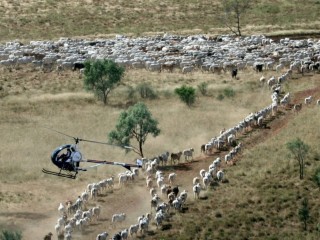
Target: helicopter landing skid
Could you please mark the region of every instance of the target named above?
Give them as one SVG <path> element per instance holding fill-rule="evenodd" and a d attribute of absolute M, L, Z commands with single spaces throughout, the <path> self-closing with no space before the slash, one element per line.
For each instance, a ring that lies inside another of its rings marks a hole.
<path fill-rule="evenodd" d="M 77 174 L 77 172 L 74 174 L 69 174 L 58 172 L 51 171 L 43 168 L 42 171 L 43 173 L 56 176 L 61 177 L 69 178 L 71 179 L 75 179 Z"/>

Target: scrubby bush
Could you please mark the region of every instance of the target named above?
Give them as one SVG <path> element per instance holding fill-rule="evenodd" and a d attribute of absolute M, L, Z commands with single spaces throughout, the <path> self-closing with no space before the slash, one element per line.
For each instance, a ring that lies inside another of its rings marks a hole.
<path fill-rule="evenodd" d="M 206 96 L 208 92 L 208 83 L 204 82 L 200 83 L 197 87 L 198 87 L 198 89 L 203 96 Z"/>
<path fill-rule="evenodd" d="M 218 100 L 221 101 L 224 99 L 224 95 L 220 93 L 217 97 Z"/>
<path fill-rule="evenodd" d="M 127 86 L 127 87 L 126 91 L 127 99 L 131 99 L 134 98 L 135 91 L 133 87 L 131 86 Z"/>
<path fill-rule="evenodd" d="M 157 98 L 157 94 L 156 93 L 152 87 L 149 83 L 143 83 L 139 84 L 136 88 L 137 92 L 139 93 L 141 98 L 153 99 Z"/>
<path fill-rule="evenodd" d="M 225 88 L 223 91 L 224 96 L 228 97 L 229 98 L 236 96 L 235 95 L 235 91 L 231 88 L 227 87 L 229 88 Z"/>
<path fill-rule="evenodd" d="M 0 237 L 0 240 L 21 240 L 22 238 L 22 234 L 20 232 L 16 231 L 6 230 L 2 230 Z"/>
<path fill-rule="evenodd" d="M 179 96 L 180 99 L 190 107 L 195 101 L 196 96 L 195 94 L 195 90 L 194 88 L 189 86 L 183 85 L 182 87 L 178 88 L 175 89 L 175 93 Z"/>

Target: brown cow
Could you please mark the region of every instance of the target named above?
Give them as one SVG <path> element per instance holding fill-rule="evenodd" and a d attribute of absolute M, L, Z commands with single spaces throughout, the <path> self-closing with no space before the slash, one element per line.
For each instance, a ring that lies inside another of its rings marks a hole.
<path fill-rule="evenodd" d="M 176 159 L 179 163 L 182 153 L 181 151 L 177 153 L 171 153 L 171 162 L 173 162 L 175 164 Z"/>
<path fill-rule="evenodd" d="M 295 104 L 293 107 L 294 112 L 296 112 L 296 113 L 300 111 L 302 108 L 302 103 L 298 104 Z"/>
<path fill-rule="evenodd" d="M 46 235 L 45 234 L 44 240 L 51 240 L 51 238 L 53 234 L 50 232 Z"/>

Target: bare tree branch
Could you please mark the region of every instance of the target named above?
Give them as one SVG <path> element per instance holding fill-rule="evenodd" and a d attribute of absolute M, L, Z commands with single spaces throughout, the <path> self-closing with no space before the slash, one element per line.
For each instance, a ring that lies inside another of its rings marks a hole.
<path fill-rule="evenodd" d="M 222 0 L 222 4 L 224 13 L 223 22 L 226 27 L 233 33 L 238 36 L 241 36 L 241 19 L 242 15 L 244 15 L 249 8 L 253 0 Z"/>

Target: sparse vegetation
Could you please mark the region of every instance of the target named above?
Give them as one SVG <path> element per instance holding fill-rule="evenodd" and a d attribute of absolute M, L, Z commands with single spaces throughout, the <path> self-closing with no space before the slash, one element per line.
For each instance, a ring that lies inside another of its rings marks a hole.
<path fill-rule="evenodd" d="M 314 173 L 313 178 L 314 181 L 319 188 L 320 188 L 320 168 L 317 168 Z"/>
<path fill-rule="evenodd" d="M 299 210 L 299 217 L 302 223 L 303 223 L 303 227 L 304 231 L 307 231 L 307 224 L 310 217 L 310 212 L 309 208 L 308 199 L 306 198 L 304 198 L 302 202 L 302 205 L 300 209 Z"/>
<path fill-rule="evenodd" d="M 140 83 L 136 88 L 136 89 L 139 94 L 141 98 L 154 99 L 158 96 L 157 95 L 153 88 L 152 88 L 151 84 L 147 83 L 143 82 L 145 83 Z"/>
<path fill-rule="evenodd" d="M 287 148 L 291 153 L 293 156 L 297 161 L 299 165 L 299 173 L 300 179 L 303 179 L 304 177 L 304 173 L 305 161 L 306 155 L 307 155 L 309 150 L 309 146 L 303 142 L 300 138 L 297 138 L 297 139 L 287 142 L 287 145 L 286 143 Z"/>
<path fill-rule="evenodd" d="M 224 99 L 224 95 L 220 93 L 219 93 L 217 97 L 217 100 L 222 101 Z"/>
<path fill-rule="evenodd" d="M 208 93 L 208 84 L 207 82 L 203 82 L 199 84 L 198 83 L 197 87 L 200 92 L 203 96 L 206 96 Z"/>
<path fill-rule="evenodd" d="M 195 89 L 193 87 L 184 85 L 182 87 L 178 88 L 175 89 L 175 93 L 179 96 L 180 100 L 187 104 L 187 106 L 191 107 L 194 103 L 196 98 L 195 91 Z"/>
<path fill-rule="evenodd" d="M 0 240 L 20 240 L 22 239 L 22 235 L 21 232 L 17 231 L 5 230 L 3 230 L 1 231 Z"/>
<path fill-rule="evenodd" d="M 225 88 L 223 91 L 224 96 L 229 97 L 227 98 L 231 98 L 235 96 L 235 91 L 231 88 L 227 87 L 229 88 Z"/>

